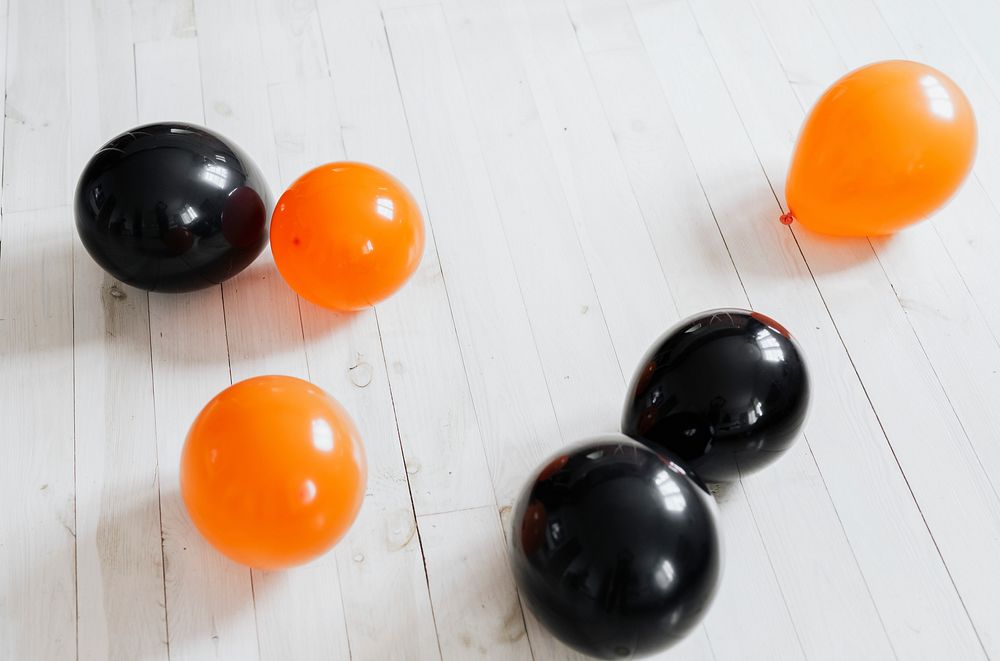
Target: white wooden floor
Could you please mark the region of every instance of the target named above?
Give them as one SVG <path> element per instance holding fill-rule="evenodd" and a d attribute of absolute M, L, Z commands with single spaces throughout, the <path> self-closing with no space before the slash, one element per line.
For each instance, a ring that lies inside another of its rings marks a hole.
<path fill-rule="evenodd" d="M 97 0 L 0 0 L 0 69 L 6 71 L 0 271 L 0 659 L 267 659 L 574 659 L 521 610 L 506 562 L 504 533 L 513 500 L 529 471 L 564 442 L 616 428 L 624 383 L 646 346 L 678 317 L 717 306 L 751 306 L 777 318 L 797 335 L 813 367 L 814 399 L 804 438 L 777 465 L 719 494 L 726 547 L 725 581 L 705 624 L 664 659 L 1000 659 L 1000 80 L 1000 0 Z M 300 302 L 278 276 L 268 255 L 224 286 L 191 295 L 145 294 L 105 277 L 76 240 L 70 202 L 78 171 L 100 143 L 135 124 L 168 119 L 202 123 L 237 140 L 265 170 L 276 193 L 313 164 L 346 158 L 373 162 L 397 174 L 424 204 L 431 232 L 420 271 L 403 291 L 371 312 L 341 317 Z M 364 434 L 370 463 L 369 491 L 360 519 L 335 551 L 307 567 L 280 573 L 251 572 L 220 557 L 195 533 L 178 498 L 177 465 L 186 429 L 204 403 L 231 382 L 266 372 L 307 377 L 343 401 Z M 841 73 L 875 59 L 920 58 L 950 74 L 967 92 L 979 117 L 980 151 L 974 175 L 947 210 L 890 240 L 831 241 L 779 224 L 786 168 L 805 109 Z"/>

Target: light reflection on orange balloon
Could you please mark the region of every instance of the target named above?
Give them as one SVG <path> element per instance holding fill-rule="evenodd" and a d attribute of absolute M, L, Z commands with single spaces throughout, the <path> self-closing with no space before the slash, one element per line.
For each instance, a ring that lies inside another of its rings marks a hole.
<path fill-rule="evenodd" d="M 272 217 L 270 236 L 272 252 L 278 269 L 290 286 L 303 297 L 321 306 L 338 310 L 354 310 L 374 305 L 399 289 L 417 268 L 424 249 L 424 224 L 418 205 L 404 185 L 387 173 L 366 163 L 338 162 L 317 167 L 296 180 L 279 199 Z"/>
<path fill-rule="evenodd" d="M 333 398 L 311 383 L 288 376 L 262 376 L 240 382 L 223 391 L 205 406 L 190 429 L 181 457 L 180 483 L 183 500 L 194 524 L 211 544 L 234 561 L 259 569 L 279 569 L 309 561 L 331 548 L 347 531 L 362 505 L 366 476 L 366 465 L 361 439 L 347 413 Z"/>
<path fill-rule="evenodd" d="M 966 96 L 952 80 L 932 67 L 912 61 L 894 60 L 872 64 L 849 73 L 831 86 L 818 101 L 803 124 L 786 183 L 786 198 L 791 216 L 809 229 L 820 233 L 850 236 L 881 235 L 892 233 L 931 214 L 948 200 L 968 174 L 974 160 L 977 138 L 975 116 Z"/>

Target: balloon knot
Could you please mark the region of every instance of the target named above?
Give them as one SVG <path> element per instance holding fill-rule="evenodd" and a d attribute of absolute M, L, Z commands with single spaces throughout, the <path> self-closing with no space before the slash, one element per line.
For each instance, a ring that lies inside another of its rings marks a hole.
<path fill-rule="evenodd" d="M 785 213 L 780 216 L 780 222 L 785 225 L 791 225 L 795 219 L 792 213 Z"/>

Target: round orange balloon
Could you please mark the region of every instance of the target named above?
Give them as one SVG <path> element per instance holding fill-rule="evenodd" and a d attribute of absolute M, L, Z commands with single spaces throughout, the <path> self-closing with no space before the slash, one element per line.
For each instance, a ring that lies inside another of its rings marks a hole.
<path fill-rule="evenodd" d="M 339 162 L 317 167 L 296 180 L 279 199 L 272 217 L 270 239 L 273 256 L 280 273 L 297 293 L 318 305 L 339 310 L 355 310 L 370 306 L 384 299 L 400 288 L 418 267 L 424 249 L 424 225 L 418 205 L 404 185 L 384 171 L 363 163 Z"/>
<path fill-rule="evenodd" d="M 216 396 L 198 415 L 188 434 L 181 457 L 180 484 L 182 497 L 195 526 L 214 547 L 235 561 L 259 569 L 278 569 L 310 561 L 332 547 L 347 531 L 361 507 L 366 479 L 366 463 L 360 436 L 344 409 L 330 396 L 309 382 L 286 376 L 261 376 L 237 383 Z"/>
<path fill-rule="evenodd" d="M 888 234 L 928 216 L 950 198 L 970 171 L 975 156 L 977 135 L 974 113 L 964 93 L 950 78 L 933 68 L 916 62 L 897 60 L 871 64 L 847 74 L 827 90 L 812 109 L 802 128 L 786 183 L 786 198 L 791 216 L 813 231 L 829 234 L 859 236 Z"/>

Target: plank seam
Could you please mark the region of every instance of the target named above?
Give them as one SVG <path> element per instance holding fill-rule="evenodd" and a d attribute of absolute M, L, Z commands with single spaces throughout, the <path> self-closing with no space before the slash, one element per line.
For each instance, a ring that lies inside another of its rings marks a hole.
<path fill-rule="evenodd" d="M 941 551 L 937 540 L 926 519 L 918 499 L 913 491 L 908 478 L 899 461 L 892 443 L 889 439 L 886 431 L 876 408 L 869 395 L 867 387 L 864 383 L 844 340 L 841 335 L 838 327 L 832 313 L 827 305 L 825 298 L 820 291 L 820 296 L 836 331 L 850 363 L 853 368 L 864 393 L 870 405 L 888 446 L 891 452 L 916 508 L 921 517 L 930 539 L 933 544 L 938 556 L 951 584 L 957 598 L 961 604 L 966 617 L 984 654 L 988 657 L 987 650 L 974 620 L 969 612 L 961 591 L 959 589 L 952 574 L 951 570 Z M 955 418 L 959 425 L 973 454 L 976 458 L 978 464 L 983 470 L 995 494 L 999 495 L 997 492 L 996 486 L 983 465 L 982 461 L 972 442 L 972 441 L 947 392 L 943 385 L 935 367 L 928 354 L 910 318 L 905 306 L 903 306 L 895 287 L 887 272 L 875 246 L 872 242 L 870 237 L 866 237 L 867 242 L 875 260 L 890 286 L 897 301 L 898 302 L 909 327 L 928 365 L 934 375 L 937 384 L 949 405 Z M 809 4 L 810 8 L 829 38 L 831 43 L 834 47 L 834 51 L 843 68 L 848 68 L 840 52 L 836 47 L 836 43 L 833 39 L 820 13 L 816 11 L 811 0 L 809 0 Z M 873 2 L 871 3 L 889 32 L 892 34 L 898 50 L 903 53 L 907 52 L 902 47 L 895 35 L 877 3 Z M 760 28 L 777 62 L 781 63 L 781 59 L 771 37 L 770 33 L 761 22 Z M 820 289 L 811 268 L 806 259 L 803 251 L 793 228 L 789 228 L 802 255 L 803 260 L 818 291 Z M 764 174 L 779 207 L 784 210 L 783 206 L 779 197 L 775 191 L 770 179 L 765 170 Z M 932 224 L 935 234 L 953 265 L 954 261 L 947 249 L 936 227 Z M 760 23 L 759 11 L 756 6 L 755 0 L 750 0 L 750 4 L 751 8 Z M 804 112 L 808 111 L 798 94 L 795 94 L 793 89 L 793 95 L 798 102 L 800 108 Z M 963 276 L 956 267 L 956 271 L 967 291 L 969 291 L 968 286 Z M 820 470 L 820 475 L 825 485 L 825 478 Z M 747 135 L 749 141 L 749 134 L 744 125 L 744 130 Z M 845 528 L 845 536 L 850 541 Z M 970 291 L 970 297 L 975 300 Z M 975 308 L 979 310 L 978 303 Z M 866 586 L 867 588 L 867 579 L 865 579 Z M 781 69 L 784 71 L 783 64 Z M 881 621 L 881 612 L 879 616 Z M 756 155 L 756 147 L 754 151 Z M 760 162 L 759 155 L 758 162 Z"/>
<path fill-rule="evenodd" d="M 686 6 L 705 43 L 707 51 L 738 119 L 760 169 L 780 211 L 784 211 L 779 198 L 768 175 L 726 79 L 704 34 L 690 0 L 686 0 Z M 820 467 L 816 461 L 806 434 L 803 432 L 803 439 L 806 443 L 822 483 L 828 499 L 837 518 L 841 533 L 850 551 L 856 567 L 880 624 L 888 644 L 894 655 L 898 660 L 898 655 L 885 623 L 872 594 L 867 578 L 862 570 L 855 551 L 843 523 Z M 843 348 L 863 388 L 864 384 L 842 337 L 821 289 L 805 256 L 794 230 L 789 228 L 803 263 L 809 273 L 815 289 L 831 321 Z M 877 416 L 872 403 L 873 413 Z M 897 464 L 902 474 L 902 467 Z"/>

